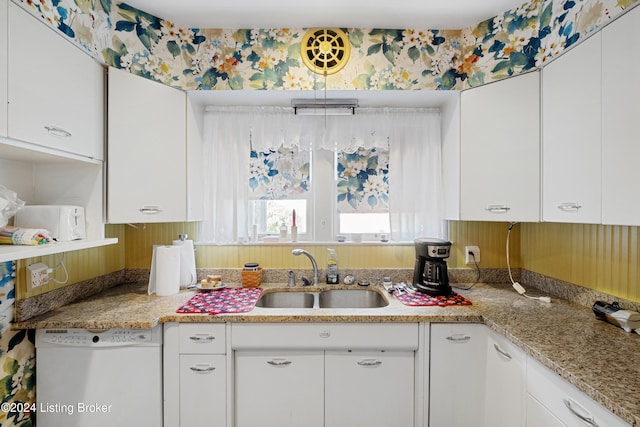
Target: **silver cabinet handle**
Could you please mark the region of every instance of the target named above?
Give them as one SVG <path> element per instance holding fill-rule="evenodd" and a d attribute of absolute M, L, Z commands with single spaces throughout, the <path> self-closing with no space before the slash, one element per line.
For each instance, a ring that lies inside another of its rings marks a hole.
<path fill-rule="evenodd" d="M 285 359 L 274 359 L 267 361 L 267 363 L 273 366 L 287 366 L 292 364 L 292 361 Z"/>
<path fill-rule="evenodd" d="M 467 335 L 459 334 L 455 334 L 450 336 L 446 337 L 447 340 L 454 343 L 465 343 L 471 340 L 471 337 Z"/>
<path fill-rule="evenodd" d="M 194 366 L 191 366 L 190 369 L 195 372 L 202 373 L 208 373 L 214 371 L 216 368 L 214 366 L 208 365 L 198 365 Z"/>
<path fill-rule="evenodd" d="M 565 203 L 561 203 L 557 208 L 564 212 L 569 212 L 578 211 L 578 210 L 583 207 L 578 203 L 574 202 L 567 202 Z"/>
<path fill-rule="evenodd" d="M 501 349 L 498 345 L 494 343 L 494 349 L 501 355 L 506 358 L 510 360 L 512 359 L 512 356 L 507 352 Z"/>
<path fill-rule="evenodd" d="M 215 336 L 209 335 L 194 335 L 189 337 L 190 340 L 199 343 L 207 343 L 211 342 L 215 340 Z"/>
<path fill-rule="evenodd" d="M 588 425 L 594 427 L 599 427 L 592 414 L 591 414 L 583 407 L 578 403 L 572 399 L 567 397 L 563 399 L 563 402 L 572 414 Z"/>
<path fill-rule="evenodd" d="M 505 213 L 509 212 L 511 208 L 509 206 L 503 205 L 490 205 L 485 208 L 485 210 L 491 213 Z"/>
<path fill-rule="evenodd" d="M 380 366 L 382 363 L 382 361 L 375 359 L 363 359 L 365 360 L 358 361 L 357 364 L 361 366 L 371 367 L 376 366 Z"/>
<path fill-rule="evenodd" d="M 139 212 L 146 215 L 152 215 L 157 214 L 163 212 L 163 210 L 158 206 L 143 206 L 143 207 L 139 209 Z"/>
<path fill-rule="evenodd" d="M 52 125 L 47 125 L 49 126 L 44 126 L 45 129 L 50 135 L 63 138 L 68 138 L 72 136 L 72 134 L 66 130 L 62 128 Z"/>

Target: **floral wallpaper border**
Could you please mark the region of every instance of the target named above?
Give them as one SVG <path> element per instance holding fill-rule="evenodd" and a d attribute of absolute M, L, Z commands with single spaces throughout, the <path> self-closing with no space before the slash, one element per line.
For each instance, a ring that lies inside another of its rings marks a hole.
<path fill-rule="evenodd" d="M 345 29 L 352 46 L 351 59 L 343 71 L 327 78 L 313 74 L 302 63 L 299 53 L 299 44 L 306 29 L 206 29 L 177 27 L 170 22 L 136 9 L 124 3 L 114 3 L 110 0 L 16 0 L 33 13 L 65 34 L 99 60 L 110 66 L 126 69 L 135 74 L 187 90 L 298 90 L 311 89 L 354 90 L 456 90 L 480 85 L 541 66 L 636 4 L 638 0 L 531 0 L 518 7 L 466 29 L 441 31 L 436 29 Z"/>
<path fill-rule="evenodd" d="M 14 261 L 0 262 L 0 287 L 4 295 L 0 302 L 0 392 L 2 407 L 9 410 L 0 411 L 0 425 L 4 427 L 31 427 L 35 425 L 36 414 L 35 410 L 35 334 L 33 330 L 11 330 L 10 325 L 13 321 L 13 311 L 15 295 L 15 265 Z"/>

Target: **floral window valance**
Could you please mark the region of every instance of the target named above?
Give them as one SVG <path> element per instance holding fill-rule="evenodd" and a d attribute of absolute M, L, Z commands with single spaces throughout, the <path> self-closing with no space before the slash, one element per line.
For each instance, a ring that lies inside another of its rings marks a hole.
<path fill-rule="evenodd" d="M 373 148 L 369 149 L 359 148 L 354 153 L 338 152 L 336 165 L 337 173 L 337 207 L 340 212 L 388 212 L 389 188 L 389 149 Z"/>
<path fill-rule="evenodd" d="M 249 195 L 250 199 L 273 200 L 304 197 L 310 188 L 310 152 L 299 150 L 295 147 L 286 148 L 281 147 L 276 150 L 269 150 L 263 153 L 251 149 L 250 156 Z"/>

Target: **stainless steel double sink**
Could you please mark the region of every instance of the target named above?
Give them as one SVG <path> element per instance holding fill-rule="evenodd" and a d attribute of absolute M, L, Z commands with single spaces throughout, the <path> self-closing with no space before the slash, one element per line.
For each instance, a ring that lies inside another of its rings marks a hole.
<path fill-rule="evenodd" d="M 333 289 L 329 290 L 322 290 L 318 292 L 304 291 L 293 291 L 283 290 L 279 291 L 265 292 L 258 301 L 256 306 L 266 308 L 348 308 L 375 308 L 384 307 L 389 304 L 383 295 L 373 290 L 367 289 Z"/>

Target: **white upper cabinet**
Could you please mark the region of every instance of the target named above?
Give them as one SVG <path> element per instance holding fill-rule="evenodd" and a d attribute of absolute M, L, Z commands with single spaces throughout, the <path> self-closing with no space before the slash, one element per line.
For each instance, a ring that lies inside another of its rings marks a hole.
<path fill-rule="evenodd" d="M 7 84 L 8 62 L 7 41 L 8 35 L 8 0 L 0 0 L 0 137 L 7 137 L 7 125 L 8 105 L 7 92 L 8 88 Z"/>
<path fill-rule="evenodd" d="M 540 218 L 540 81 L 539 72 L 532 72 L 464 91 L 461 95 L 460 206 L 460 220 L 537 222 Z"/>
<path fill-rule="evenodd" d="M 104 72 L 103 67 L 61 35 L 15 4 L 9 2 L 8 15 L 8 137 L 14 139 L 102 161 L 104 136 L 103 120 L 104 112 Z"/>
<path fill-rule="evenodd" d="M 543 173 L 542 178 L 542 213 L 544 221 L 588 223 L 601 223 L 601 60 L 602 56 L 601 33 L 596 33 L 584 42 L 561 56 L 543 69 L 542 101 L 543 121 L 542 156 Z"/>
<path fill-rule="evenodd" d="M 602 88 L 602 222 L 606 224 L 629 225 L 640 225 L 640 200 L 637 196 L 637 185 L 640 180 L 640 169 L 637 162 L 640 157 L 640 122 L 638 118 L 638 108 L 636 104 L 640 98 L 640 80 L 634 76 L 632 71 L 640 67 L 640 9 L 635 8 L 602 30 Z"/>
<path fill-rule="evenodd" d="M 189 188 L 187 163 L 194 151 L 187 148 L 187 105 L 185 92 L 132 74 L 126 71 L 110 68 L 108 88 L 108 138 L 107 219 L 109 223 L 135 223 L 191 221 L 201 219 L 195 216 L 201 213 L 193 207 L 198 198 Z"/>

